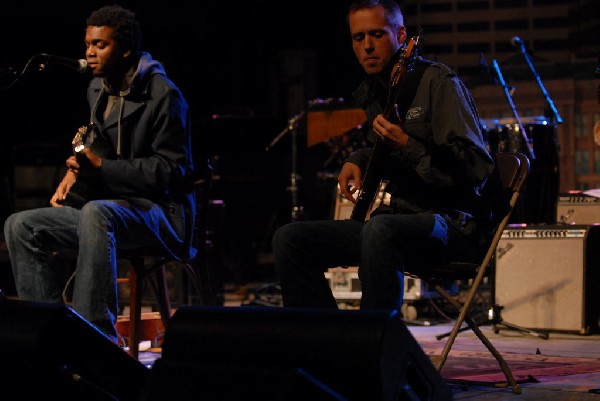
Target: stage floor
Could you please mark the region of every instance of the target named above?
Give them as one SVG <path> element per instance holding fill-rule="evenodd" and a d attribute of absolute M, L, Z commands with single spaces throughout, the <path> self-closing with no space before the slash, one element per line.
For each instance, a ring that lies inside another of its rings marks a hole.
<path fill-rule="evenodd" d="M 518 400 L 522 401 L 545 400 L 561 401 L 586 400 L 600 400 L 600 334 L 587 335 L 556 333 L 551 332 L 547 340 L 518 332 L 502 329 L 496 335 L 491 325 L 483 326 L 482 330 L 507 361 L 520 385 L 522 393 L 518 395 L 514 394 L 510 388 L 497 388 L 474 381 L 469 381 L 459 384 L 453 381 L 448 381 L 453 391 L 455 401 L 475 398 L 479 400 Z M 448 376 L 451 369 L 455 375 L 458 366 L 452 366 L 453 352 L 459 357 L 488 352 L 472 332 L 466 331 L 459 334 L 446 364 L 442 369 L 442 377 Z M 437 340 L 436 336 L 443 334 L 452 329 L 450 323 L 431 326 L 407 326 L 414 337 L 427 353 L 432 347 L 441 349 L 446 340 Z M 532 377 L 523 383 L 517 376 L 522 377 L 524 372 Z M 479 367 L 484 371 L 495 364 L 491 362 Z M 518 360 L 531 362 L 524 368 L 519 364 Z M 596 366 L 585 370 L 586 364 L 591 362 Z M 555 369 L 560 364 L 566 369 Z M 546 373 L 545 369 L 554 370 L 555 374 L 551 371 Z M 495 373 L 501 373 L 498 367 Z"/>

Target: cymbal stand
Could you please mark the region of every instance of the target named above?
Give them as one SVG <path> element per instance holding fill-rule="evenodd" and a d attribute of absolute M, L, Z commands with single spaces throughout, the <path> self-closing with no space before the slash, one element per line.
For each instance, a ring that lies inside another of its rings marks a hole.
<path fill-rule="evenodd" d="M 501 326 L 511 330 L 516 331 L 536 337 L 543 339 L 549 339 L 549 335 L 547 332 L 531 330 L 511 323 L 507 322 L 503 320 L 501 315 L 501 311 L 503 307 L 495 304 L 490 312 L 492 318 L 492 322 L 494 333 L 498 334 Z"/>
<path fill-rule="evenodd" d="M 291 194 L 291 222 L 298 220 L 301 216 L 304 208 L 298 204 L 298 182 L 301 178 L 297 172 L 297 130 L 299 121 L 303 118 L 305 113 L 303 110 L 302 112 L 289 119 L 288 124 L 271 142 L 266 148 L 268 152 L 283 136 L 289 132 L 291 136 L 291 161 L 290 184 L 288 188 Z"/>

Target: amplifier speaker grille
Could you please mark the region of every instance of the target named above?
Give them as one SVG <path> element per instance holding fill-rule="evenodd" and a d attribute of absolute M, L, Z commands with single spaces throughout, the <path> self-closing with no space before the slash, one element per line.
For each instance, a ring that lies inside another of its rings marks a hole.
<path fill-rule="evenodd" d="M 542 225 L 538 226 L 512 227 L 505 230 L 496 251 L 496 267 L 494 289 L 495 304 L 502 306 L 502 317 L 507 322 L 531 329 L 576 332 L 587 334 L 598 329 L 599 307 L 598 296 L 600 260 L 599 243 L 600 226 L 586 225 Z"/>

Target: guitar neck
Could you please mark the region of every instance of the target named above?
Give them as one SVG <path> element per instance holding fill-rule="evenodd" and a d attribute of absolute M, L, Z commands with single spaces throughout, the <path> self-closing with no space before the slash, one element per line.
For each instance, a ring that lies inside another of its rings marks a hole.
<path fill-rule="evenodd" d="M 375 200 L 375 196 L 379 191 L 381 182 L 381 178 L 379 173 L 382 165 L 387 156 L 389 148 L 378 139 L 373 147 L 372 154 L 370 159 L 362 181 L 362 188 L 358 196 L 350 218 L 357 221 L 365 221 L 372 207 Z"/>
<path fill-rule="evenodd" d="M 382 166 L 384 162 L 388 157 L 391 151 L 390 147 L 377 137 L 369 162 L 362 181 L 362 188 L 356 201 L 351 217 L 354 220 L 361 221 L 365 221 L 375 201 L 375 196 L 379 191 L 382 180 Z M 407 108 L 411 101 L 406 97 L 402 101 L 398 102 L 399 96 L 406 84 L 406 75 L 412 71 L 417 57 L 421 33 L 411 39 L 392 70 L 388 103 L 383 115 L 387 120 L 399 123 L 397 116 L 405 113 L 404 108 Z"/>

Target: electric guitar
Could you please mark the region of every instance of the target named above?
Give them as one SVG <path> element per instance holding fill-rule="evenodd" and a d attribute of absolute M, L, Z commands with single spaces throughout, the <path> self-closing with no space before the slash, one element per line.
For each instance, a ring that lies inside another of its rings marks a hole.
<path fill-rule="evenodd" d="M 65 199 L 61 204 L 79 208 L 90 200 L 100 198 L 105 191 L 105 186 L 100 176 L 93 173 L 93 168 L 89 160 L 82 152 L 86 148 L 91 149 L 100 156 L 104 157 L 109 149 L 99 140 L 93 122 L 78 129 L 72 141 L 73 154 L 75 155 L 80 166 L 76 181 L 66 194 Z"/>
<path fill-rule="evenodd" d="M 391 151 L 391 147 L 377 135 L 365 173 L 363 174 L 362 187 L 358 195 L 351 215 L 351 219 L 359 221 L 365 221 L 373 205 L 380 188 L 382 182 L 381 177 L 381 167 Z M 391 121 L 396 120 L 396 112 L 403 116 L 407 110 L 396 110 L 397 99 L 410 76 L 408 75 L 413 71 L 415 63 L 418 57 L 421 43 L 421 32 L 419 34 L 411 38 L 408 43 L 404 48 L 398 60 L 391 73 L 390 88 L 388 96 L 388 105 L 383 114 L 385 118 Z M 406 108 L 410 105 L 409 101 Z"/>

